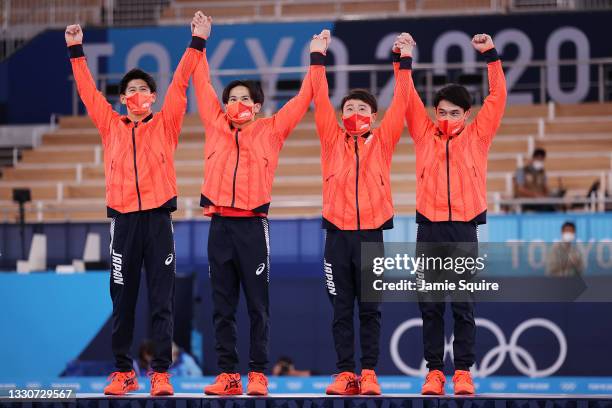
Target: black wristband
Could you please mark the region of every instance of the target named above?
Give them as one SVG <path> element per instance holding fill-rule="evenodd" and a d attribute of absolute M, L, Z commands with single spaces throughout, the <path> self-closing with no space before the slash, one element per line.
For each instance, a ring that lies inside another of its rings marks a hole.
<path fill-rule="evenodd" d="M 412 60 L 413 60 L 411 56 L 407 56 L 409 57 L 401 57 L 400 60 L 400 69 L 404 69 L 411 70 L 412 68 Z"/>
<path fill-rule="evenodd" d="M 189 46 L 191 48 L 195 49 L 199 51 L 203 51 L 203 50 L 206 46 L 206 39 L 196 36 L 192 36 L 191 42 Z"/>
<path fill-rule="evenodd" d="M 310 65 L 325 65 L 325 55 L 319 52 L 311 52 L 310 55 Z"/>
<path fill-rule="evenodd" d="M 482 54 L 488 64 L 489 63 L 494 62 L 500 59 L 496 49 L 492 48 L 488 50 L 482 53 Z"/>
<path fill-rule="evenodd" d="M 392 58 L 393 62 L 400 62 L 400 60 L 401 54 L 399 53 L 392 52 Z"/>
<path fill-rule="evenodd" d="M 71 59 L 76 58 L 83 57 L 85 56 L 82 44 L 74 44 L 76 45 L 69 46 L 68 49 L 69 56 Z"/>

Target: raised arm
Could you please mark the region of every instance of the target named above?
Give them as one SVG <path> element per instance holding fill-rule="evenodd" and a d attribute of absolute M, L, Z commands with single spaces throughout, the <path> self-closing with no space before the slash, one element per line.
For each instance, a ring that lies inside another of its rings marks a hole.
<path fill-rule="evenodd" d="M 407 90 L 406 95 L 405 117 L 409 133 L 415 144 L 421 143 L 435 126 L 434 122 L 430 118 L 428 113 L 414 85 L 412 74 L 412 61 L 407 71 L 407 78 L 405 86 Z M 394 45 L 394 59 L 397 60 L 399 49 L 400 44 L 412 44 L 413 49 L 416 44 L 410 35 L 406 33 L 402 33 Z M 397 61 L 394 64 L 394 71 L 397 81 L 400 69 L 400 63 Z"/>
<path fill-rule="evenodd" d="M 107 145 L 109 131 L 112 119 L 119 116 L 108 102 L 103 94 L 98 91 L 94 80 L 89 70 L 84 52 L 82 43 L 83 39 L 83 32 L 79 24 L 67 26 L 65 33 L 65 37 L 69 53 L 74 78 L 79 95 L 87 110 L 88 114 L 101 135 L 103 145 Z"/>
<path fill-rule="evenodd" d="M 317 132 L 321 142 L 324 146 L 332 142 L 342 130 L 338 123 L 335 110 L 329 98 L 329 92 L 325 66 L 325 54 L 331 38 L 328 30 L 323 30 L 322 34 L 314 36 L 311 42 L 311 56 L 310 54 L 311 64 L 310 71 L 315 110 L 315 119 Z"/>
<path fill-rule="evenodd" d="M 189 85 L 189 80 L 202 57 L 202 53 L 206 39 L 210 33 L 210 24 L 207 25 L 206 17 L 198 10 L 192 22 L 192 39 L 189 46 L 183 55 L 174 73 L 173 79 L 168 88 L 161 111 L 167 129 L 174 145 L 177 145 L 183 119 L 187 106 L 187 101 L 186 92 Z"/>
<path fill-rule="evenodd" d="M 477 34 L 472 41 L 473 47 L 483 55 L 487 62 L 489 90 L 489 94 L 486 98 L 482 107 L 471 124 L 475 129 L 482 146 L 488 150 L 489 147 L 501 122 L 505 109 L 507 93 L 505 77 L 500 59 L 490 36 L 486 34 Z"/>
<path fill-rule="evenodd" d="M 278 141 L 282 144 L 291 132 L 303 117 L 307 111 L 313 96 L 311 81 L 311 68 L 302 81 L 301 87 L 297 95 L 290 99 L 276 114 L 272 116 L 272 122 L 275 130 L 274 134 L 279 135 L 281 139 Z"/>
<path fill-rule="evenodd" d="M 197 102 L 199 115 L 207 132 L 211 129 L 215 122 L 223 118 L 224 114 L 213 86 L 210 80 L 210 72 L 206 56 L 206 41 L 204 41 L 202 56 L 199 61 L 194 72 L 193 79 Z M 212 22 L 212 20 L 209 16 L 207 21 Z"/>
<path fill-rule="evenodd" d="M 393 97 L 389 106 L 381 122 L 380 133 L 382 141 L 391 153 L 399 140 L 404 127 L 406 108 L 411 88 L 409 82 L 409 73 L 412 63 L 412 52 L 415 44 L 411 37 L 407 33 L 401 34 L 409 36 L 407 42 L 397 43 L 398 48 L 394 45 L 394 61 L 395 83 Z"/>

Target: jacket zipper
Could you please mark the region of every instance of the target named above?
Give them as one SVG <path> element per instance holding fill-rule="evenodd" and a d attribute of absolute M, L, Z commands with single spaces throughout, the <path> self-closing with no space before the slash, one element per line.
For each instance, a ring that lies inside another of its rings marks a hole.
<path fill-rule="evenodd" d="M 137 121 L 132 129 L 133 154 L 133 162 L 135 174 L 135 183 L 138 200 L 138 210 L 141 211 L 142 207 L 141 200 L 141 196 L 139 188 L 138 172 L 137 168 L 136 155 L 136 149 L 135 130 L 138 125 Z"/>
<path fill-rule="evenodd" d="M 359 200 L 358 194 L 359 192 L 358 186 L 359 180 L 359 160 L 358 141 L 358 137 L 354 136 L 355 149 L 356 161 L 356 202 L 357 224 L 357 230 L 360 230 L 360 221 Z"/>
<path fill-rule="evenodd" d="M 449 146 L 450 138 L 449 138 L 446 143 L 446 165 L 447 181 L 448 203 L 448 217 L 449 221 L 452 221 L 451 202 L 450 179 Z"/>
<path fill-rule="evenodd" d="M 231 203 L 231 207 L 234 207 L 235 202 L 236 180 L 239 161 L 240 154 L 239 145 L 238 134 L 239 136 L 239 129 L 236 129 L 235 136 L 235 141 L 237 149 L 237 155 L 234 173 L 233 178 L 232 199 Z"/>

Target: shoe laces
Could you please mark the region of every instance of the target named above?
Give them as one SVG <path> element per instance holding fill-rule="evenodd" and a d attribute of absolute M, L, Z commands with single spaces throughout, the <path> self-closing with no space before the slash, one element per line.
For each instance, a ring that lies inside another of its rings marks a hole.
<path fill-rule="evenodd" d="M 268 381 L 266 377 L 263 373 L 255 372 L 249 372 L 248 377 L 249 382 L 257 382 L 266 386 L 268 385 Z"/>
<path fill-rule="evenodd" d="M 464 381 L 464 382 L 468 382 L 469 384 L 473 384 L 473 381 L 471 375 L 469 371 L 465 371 L 459 370 L 454 374 L 453 378 L 453 382 Z"/>
<path fill-rule="evenodd" d="M 236 375 L 232 374 L 224 373 L 220 373 L 215 379 L 215 383 L 228 383 L 232 386 L 238 386 L 239 380 Z"/>
<path fill-rule="evenodd" d="M 346 381 L 347 383 L 346 387 L 357 386 L 358 384 L 357 379 L 354 375 L 354 374 L 347 372 L 343 372 L 338 374 L 334 374 L 332 377 L 334 380 L 334 382 L 341 381 Z"/>
<path fill-rule="evenodd" d="M 443 383 L 445 380 L 444 375 L 437 371 L 432 371 L 430 372 L 429 372 L 426 378 L 426 382 L 435 381 L 439 383 Z"/>
<path fill-rule="evenodd" d="M 131 372 L 123 372 L 115 371 L 117 372 L 113 372 L 108 376 L 107 381 L 118 382 L 124 383 L 130 376 Z"/>
<path fill-rule="evenodd" d="M 159 384 L 169 384 L 170 373 L 166 372 L 153 372 L 148 374 L 148 375 L 151 380 L 152 386 L 155 386 Z"/>
<path fill-rule="evenodd" d="M 362 373 L 360 380 L 360 382 L 372 382 L 376 383 L 377 381 L 377 377 L 374 371 L 369 372 L 371 371 L 364 373 Z"/>

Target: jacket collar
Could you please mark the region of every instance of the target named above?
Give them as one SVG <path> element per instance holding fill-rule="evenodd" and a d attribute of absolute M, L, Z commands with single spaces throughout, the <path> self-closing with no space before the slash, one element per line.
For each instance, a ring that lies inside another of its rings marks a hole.
<path fill-rule="evenodd" d="M 373 135 L 371 131 L 369 131 L 360 136 L 361 138 L 366 139 L 370 136 Z M 352 138 L 352 136 L 345 132 L 345 138 L 348 139 Z"/>
<path fill-rule="evenodd" d="M 154 114 L 152 111 L 150 114 L 143 119 L 142 118 L 141 123 L 146 123 L 152 120 Z M 122 117 L 122 121 L 127 124 L 133 123 L 130 118 L 126 115 Z"/>
<path fill-rule="evenodd" d="M 465 126 L 458 134 L 449 136 L 441 132 L 439 128 L 437 127 L 436 126 L 435 136 L 440 137 L 440 139 L 445 140 L 449 139 L 453 139 L 459 136 L 464 132 L 465 128 Z"/>

